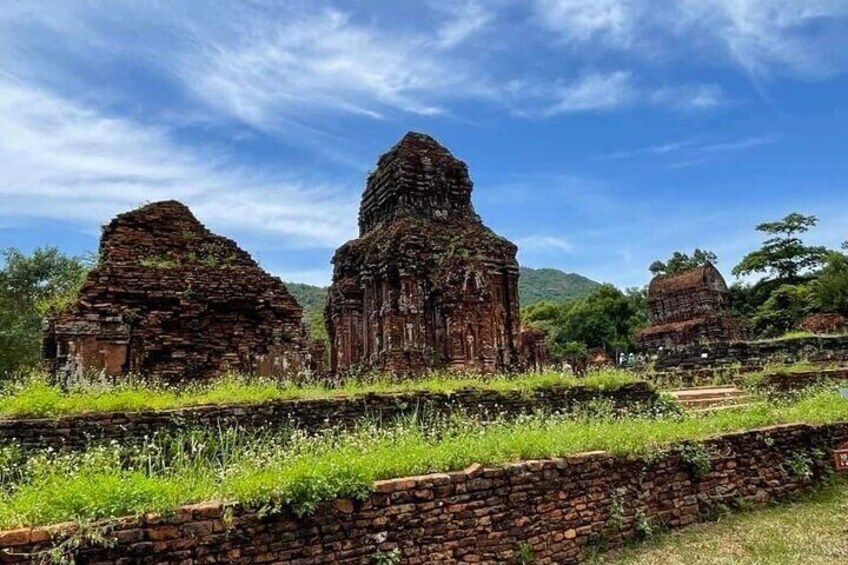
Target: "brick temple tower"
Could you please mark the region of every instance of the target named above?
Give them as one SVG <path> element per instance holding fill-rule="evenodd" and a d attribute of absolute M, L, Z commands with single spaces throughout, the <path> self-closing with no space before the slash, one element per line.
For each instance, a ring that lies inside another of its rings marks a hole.
<path fill-rule="evenodd" d="M 302 320 L 302 310 L 280 279 L 269 274 L 231 240 L 211 233 L 196 219 L 187 207 L 176 201 L 156 202 L 118 216 L 104 228 L 97 267 L 90 272 L 75 303 L 65 310 L 52 314 L 45 323 L 44 356 L 50 372 L 67 377 L 93 371 L 113 375 L 132 373 L 169 380 L 205 379 L 230 370 L 266 376 L 290 376 L 320 369 L 321 353 L 309 342 Z"/>
<path fill-rule="evenodd" d="M 739 338 L 743 332 L 739 323 L 730 316 L 730 293 L 723 277 L 712 264 L 708 264 L 673 275 L 659 275 L 650 282 L 647 296 L 650 325 L 637 335 L 637 344 L 644 350 L 673 347 L 700 342 L 730 341 Z"/>
<path fill-rule="evenodd" d="M 520 352 L 517 247 L 482 224 L 471 203 L 472 184 L 466 165 L 430 136 L 411 132 L 380 158 L 365 187 L 359 213 L 359 238 L 340 246 L 333 259 L 334 272 L 325 313 L 330 342 L 331 369 L 340 371 L 376 369 L 397 372 L 415 372 L 434 367 L 489 372 L 512 369 L 520 365 Z"/>

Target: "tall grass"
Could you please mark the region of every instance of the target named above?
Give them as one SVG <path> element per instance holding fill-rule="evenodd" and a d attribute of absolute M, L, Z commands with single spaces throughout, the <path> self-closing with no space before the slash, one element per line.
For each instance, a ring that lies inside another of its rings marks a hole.
<path fill-rule="evenodd" d="M 418 391 L 451 392 L 466 388 L 475 388 L 498 391 L 542 389 L 557 386 L 583 386 L 595 388 L 616 388 L 637 381 L 631 373 L 615 370 L 602 370 L 581 378 L 551 371 L 513 375 L 461 375 L 449 373 L 433 373 L 416 380 L 396 380 L 384 375 L 373 375 L 353 380 L 336 387 L 319 384 L 297 384 L 292 382 L 232 375 L 226 376 L 204 385 L 177 387 L 129 379 L 118 385 L 91 382 L 65 390 L 48 382 L 44 375 L 34 375 L 20 382 L 8 384 L 0 395 L 0 417 L 48 417 L 89 412 L 159 410 L 200 405 L 254 403 L 288 399 L 325 398 L 335 396 L 355 396 L 373 393 L 393 393 Z"/>
<path fill-rule="evenodd" d="M 237 501 L 269 511 L 287 504 L 300 513 L 310 512 L 319 501 L 340 497 L 363 497 L 369 493 L 374 480 L 432 472 L 458 470 L 474 463 L 489 465 L 600 450 L 622 455 L 649 455 L 681 440 L 700 440 L 716 434 L 781 423 L 848 421 L 848 401 L 833 392 L 819 392 L 792 404 L 759 406 L 701 416 L 681 416 L 666 419 L 636 418 L 580 418 L 542 414 L 511 421 L 484 422 L 454 415 L 421 424 L 420 418 L 399 422 L 385 428 L 368 424 L 350 432 L 328 431 L 314 436 L 295 431 L 256 435 L 231 429 L 192 433 L 178 438 L 158 439 L 139 447 L 107 446 L 70 454 L 43 453 L 24 462 L 12 452 L 5 453 L 5 461 L 0 467 L 0 527 L 7 528 L 77 519 L 89 520 L 154 511 L 168 511 L 182 504 L 206 500 Z"/>

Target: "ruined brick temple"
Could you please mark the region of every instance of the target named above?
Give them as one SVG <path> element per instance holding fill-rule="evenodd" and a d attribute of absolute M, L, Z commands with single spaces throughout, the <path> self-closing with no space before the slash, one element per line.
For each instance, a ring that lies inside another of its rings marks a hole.
<path fill-rule="evenodd" d="M 650 325 L 637 335 L 638 346 L 646 350 L 665 348 L 702 342 L 730 341 L 742 337 L 739 323 L 729 316 L 730 293 L 722 276 L 714 266 L 709 264 L 674 275 L 659 275 L 650 282 L 647 295 Z"/>
<path fill-rule="evenodd" d="M 520 364 L 517 246 L 488 229 L 476 214 L 471 201 L 472 185 L 466 165 L 430 136 L 411 132 L 380 158 L 376 169 L 369 177 L 362 198 L 359 214 L 360 237 L 339 247 L 333 259 L 334 272 L 325 313 L 330 342 L 330 357 L 332 370 L 375 369 L 405 372 L 433 368 L 469 369 L 489 372 L 514 368 Z"/>
<path fill-rule="evenodd" d="M 231 240 L 212 234 L 179 202 L 166 200 L 118 216 L 103 230 L 97 266 L 88 276 L 76 302 L 68 309 L 51 315 L 45 324 L 44 355 L 51 372 L 69 376 L 98 370 L 113 375 L 131 372 L 168 379 L 205 378 L 230 370 L 269 376 L 281 376 L 316 368 L 322 353 L 310 347 L 302 321 L 302 310 L 281 281 L 262 270 L 252 258 Z"/>

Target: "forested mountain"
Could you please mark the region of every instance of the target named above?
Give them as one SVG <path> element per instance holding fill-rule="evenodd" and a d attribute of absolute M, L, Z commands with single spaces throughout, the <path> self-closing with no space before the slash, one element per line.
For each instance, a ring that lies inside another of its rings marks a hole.
<path fill-rule="evenodd" d="M 560 270 L 551 268 L 541 268 L 537 269 L 521 267 L 520 271 L 519 288 L 519 299 L 522 307 L 544 300 L 559 301 L 585 297 L 601 284 L 577 273 L 566 273 Z"/>

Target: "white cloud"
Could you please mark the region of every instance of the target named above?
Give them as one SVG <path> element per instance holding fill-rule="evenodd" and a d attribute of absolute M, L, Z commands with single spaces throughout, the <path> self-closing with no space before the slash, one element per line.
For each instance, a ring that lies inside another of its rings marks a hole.
<path fill-rule="evenodd" d="M 652 104 L 683 111 L 690 110 L 694 111 L 707 110 L 721 106 L 726 103 L 723 91 L 718 85 L 685 85 L 681 86 L 667 86 L 659 88 L 648 94 L 648 98 Z"/>
<path fill-rule="evenodd" d="M 561 237 L 546 235 L 533 235 L 520 238 L 517 243 L 520 249 L 525 250 L 555 250 L 569 253 L 573 252 L 574 248 L 572 244 L 567 240 Z"/>
<path fill-rule="evenodd" d="M 673 168 L 684 168 L 710 162 L 727 154 L 744 151 L 765 145 L 769 145 L 775 143 L 780 139 L 776 136 L 770 135 L 764 136 L 752 137 L 735 141 L 707 144 L 703 144 L 696 147 L 689 153 L 689 157 L 685 160 L 674 163 L 670 166 Z"/>
<path fill-rule="evenodd" d="M 704 31 L 720 46 L 733 61 L 755 74 L 766 74 L 774 70 L 782 70 L 809 76 L 823 76 L 833 71 L 833 66 L 846 62 L 841 49 L 833 53 L 825 31 L 815 27 L 842 23 L 840 35 L 843 40 L 846 28 L 844 19 L 848 14 L 848 3 L 843 0 L 720 0 L 708 3 L 698 0 L 680 0 L 680 11 L 684 33 Z"/>
<path fill-rule="evenodd" d="M 436 9 L 446 12 L 448 18 L 437 31 L 437 40 L 440 47 L 449 48 L 459 45 L 488 27 L 495 20 L 495 15 L 492 11 L 475 1 L 468 1 L 464 2 L 449 2 L 443 5 L 439 4 L 435 5 Z"/>
<path fill-rule="evenodd" d="M 445 113 L 444 101 L 460 97 L 490 97 L 489 90 L 458 51 L 461 44 L 487 27 L 495 14 L 477 2 L 446 3 L 433 10 L 435 24 L 427 27 L 398 25 L 389 15 L 367 9 L 341 11 L 327 2 L 234 3 L 220 0 L 180 3 L 114 3 L 107 10 L 92 3 L 69 3 L 54 10 L 52 6 L 35 3 L 30 7 L 0 8 L 0 47 L 19 52 L 21 60 L 0 60 L 0 66 L 24 76 L 35 67 L 47 67 L 42 48 L 32 38 L 38 37 L 64 47 L 71 56 L 89 60 L 125 60 L 152 68 L 173 80 L 217 112 L 265 130 L 310 132 L 317 114 L 357 115 L 381 119 L 398 112 L 428 116 Z M 45 79 L 44 74 L 36 70 L 30 78 Z"/>
<path fill-rule="evenodd" d="M 457 59 L 445 56 L 442 49 L 456 45 L 483 23 L 486 14 L 479 12 L 471 22 L 458 21 L 444 28 L 437 39 L 424 35 L 393 33 L 379 27 L 356 24 L 349 14 L 335 10 L 325 10 L 314 14 L 294 15 L 282 22 L 247 19 L 239 23 L 237 33 L 222 40 L 205 35 L 195 50 L 177 56 L 175 71 L 187 87 L 206 103 L 255 126 L 266 127 L 280 120 L 296 121 L 306 113 L 327 111 L 382 118 L 389 112 L 397 111 L 428 116 L 445 113 L 442 100 L 477 89 Z"/>
<path fill-rule="evenodd" d="M 730 141 L 714 142 L 708 142 L 696 139 L 688 139 L 661 144 L 647 146 L 635 149 L 619 151 L 603 156 L 607 158 L 620 159 L 651 155 L 659 158 L 680 157 L 685 155 L 685 159 L 672 164 L 671 168 L 682 168 L 714 160 L 723 154 L 743 151 L 765 145 L 776 143 L 780 138 L 775 135 L 764 135 L 744 138 Z"/>
<path fill-rule="evenodd" d="M 636 18 L 634 13 L 635 3 L 627 0 L 536 0 L 535 9 L 545 26 L 556 31 L 566 42 L 601 42 L 625 48 L 630 45 L 633 37 L 632 27 Z"/>
<path fill-rule="evenodd" d="M 640 104 L 682 110 L 713 108 L 724 101 L 719 87 L 712 85 L 649 85 L 629 69 L 587 73 L 567 83 L 571 61 L 558 69 L 536 75 L 529 60 L 516 66 L 503 53 L 518 53 L 520 44 L 534 29 L 512 2 L 468 0 L 451 2 L 433 0 L 418 9 L 427 17 L 418 22 L 399 22 L 389 13 L 375 7 L 344 10 L 328 7 L 329 2 L 235 3 L 212 1 L 202 9 L 196 4 L 120 3 L 105 11 L 87 3 L 67 3 L 59 11 L 37 6 L 0 11 L 0 46 L 17 56 L 0 61 L 0 65 L 40 84 L 73 83 L 76 79 L 47 58 L 33 37 L 52 44 L 89 64 L 101 62 L 141 64 L 179 86 L 195 106 L 193 115 L 204 109 L 213 116 L 233 119 L 305 144 L 325 154 L 342 144 L 351 145 L 327 116 L 362 117 L 379 120 L 411 115 L 424 116 L 451 115 L 456 102 L 469 100 L 510 107 L 515 115 L 538 116 L 569 112 L 608 111 Z M 587 0 L 538 0 L 537 9 L 548 27 L 568 34 L 569 42 L 626 46 L 634 36 L 632 24 L 644 10 L 637 1 Z M 343 152 L 327 156 L 350 165 L 355 158 Z M 583 51 L 574 63 L 585 66 L 579 59 L 592 59 L 591 54 Z"/>
<path fill-rule="evenodd" d="M 637 84 L 631 73 L 624 71 L 615 71 L 610 73 L 598 72 L 588 73 L 569 84 L 557 86 L 546 86 L 538 87 L 540 91 L 547 91 L 546 95 L 555 100 L 541 114 L 548 116 L 564 113 L 592 111 L 610 111 L 638 105 L 645 105 L 678 111 L 695 111 L 711 109 L 724 103 L 722 89 L 717 85 L 691 85 L 655 87 Z"/>
<path fill-rule="evenodd" d="M 72 61 L 89 65 L 127 61 L 154 72 L 186 96 L 175 103 L 186 119 L 233 119 L 308 147 L 324 156 L 357 168 L 368 166 L 357 157 L 355 136 L 342 134 L 338 119 L 353 117 L 382 120 L 454 115 L 459 102 L 473 101 L 511 109 L 513 115 L 539 117 L 581 112 L 605 112 L 638 107 L 651 107 L 683 112 L 711 110 L 728 104 L 720 85 L 657 80 L 639 72 L 642 58 L 653 61 L 694 56 L 711 64 L 729 60 L 755 75 L 783 70 L 820 76 L 846 62 L 844 17 L 848 14 L 847 0 L 534 0 L 529 13 L 525 5 L 508 0 L 432 0 L 409 10 L 423 17 L 407 21 L 380 4 L 338 9 L 330 1 L 162 3 L 112 3 L 107 10 L 95 3 L 68 2 L 56 7 L 34 1 L 0 9 L 0 47 L 8 55 L 0 59 L 0 66 L 32 80 L 34 84 L 60 86 L 63 92 L 85 90 L 102 95 L 69 72 L 43 44 L 53 45 Z M 555 68 L 548 65 L 550 44 L 559 49 L 564 43 L 573 51 Z M 554 34 L 539 34 L 537 23 Z"/>
<path fill-rule="evenodd" d="M 584 76 L 574 83 L 563 88 L 556 95 L 557 101 L 546 110 L 547 115 L 569 112 L 592 110 L 610 110 L 631 104 L 637 96 L 630 74 L 626 72 L 614 72 L 609 74 L 595 73 Z"/>
<path fill-rule="evenodd" d="M 755 75 L 792 74 L 820 78 L 844 67 L 848 61 L 843 46 L 847 27 L 848 2 L 843 0 L 535 0 L 534 9 L 541 24 L 570 45 L 621 51 L 651 59 L 673 57 L 693 52 L 702 56 L 706 51 L 716 54 Z"/>
<path fill-rule="evenodd" d="M 751 137 L 736 141 L 710 144 L 699 147 L 700 151 L 707 152 L 722 152 L 743 150 L 760 146 L 772 144 L 778 141 L 779 137 L 772 135 Z"/>
<path fill-rule="evenodd" d="M 663 155 L 681 150 L 695 145 L 698 141 L 694 139 L 686 139 L 684 140 L 647 146 L 635 149 L 618 151 L 605 155 L 603 157 L 614 159 L 620 159 L 633 157 L 646 154 L 657 155 Z"/>
<path fill-rule="evenodd" d="M 190 205 L 200 218 L 214 227 L 275 235 L 290 246 L 305 247 L 314 246 L 333 247 L 354 233 L 355 203 L 341 194 L 336 186 L 317 186 L 233 167 L 220 156 L 199 150 L 189 150 L 176 143 L 166 130 L 108 116 L 29 85 L 0 76 L 0 167 L 4 172 L 4 180 L 0 187 L 0 217 L 29 217 L 68 220 L 92 227 L 119 212 L 148 201 L 176 198 Z"/>

